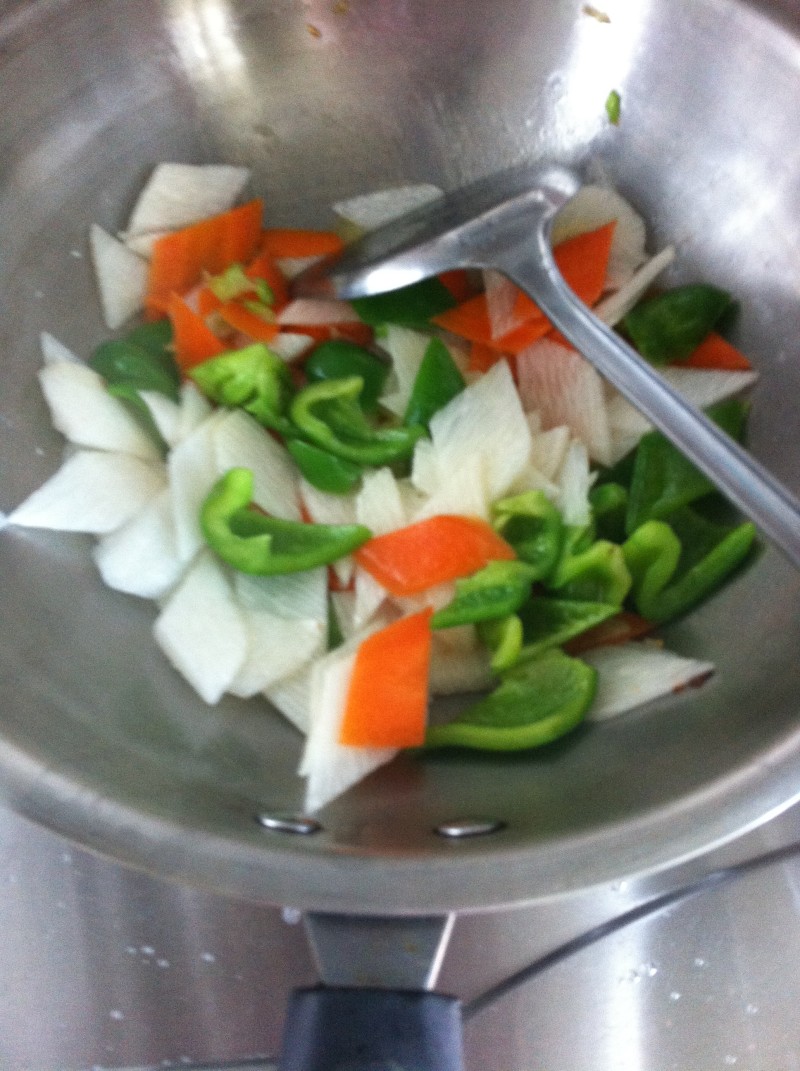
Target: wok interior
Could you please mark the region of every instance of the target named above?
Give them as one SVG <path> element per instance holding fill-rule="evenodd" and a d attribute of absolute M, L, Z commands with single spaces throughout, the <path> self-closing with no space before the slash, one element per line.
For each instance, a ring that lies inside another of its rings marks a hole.
<path fill-rule="evenodd" d="M 7 512 L 56 469 L 62 452 L 36 385 L 39 331 L 48 330 L 84 356 L 104 335 L 87 258 L 88 224 L 119 229 L 152 165 L 161 160 L 246 163 L 273 225 L 329 226 L 331 201 L 384 186 L 426 180 L 449 188 L 518 161 L 546 157 L 607 175 L 647 218 L 653 250 L 672 240 L 680 250 L 675 280 L 703 279 L 728 288 L 743 300 L 737 340 L 760 371 L 749 442 L 759 459 L 800 492 L 800 289 L 797 107 L 800 19 L 787 8 L 710 0 L 676 4 L 606 2 L 604 23 L 572 0 L 506 0 L 439 5 L 419 0 L 286 3 L 167 0 L 124 5 L 43 1 L 5 5 L 0 22 L 0 91 L 2 95 L 0 509 Z M 261 812 L 294 812 L 302 804 L 302 784 L 294 775 L 302 741 L 266 704 L 229 701 L 208 709 L 173 672 L 150 639 L 153 606 L 104 589 L 93 571 L 86 539 L 7 530 L 0 537 L 0 758 L 6 795 L 24 813 L 117 858 L 240 896 L 344 910 L 410 911 L 482 907 L 548 895 L 673 861 L 744 829 L 791 802 L 800 783 L 800 612 L 798 576 L 771 551 L 701 611 L 668 630 L 672 649 L 714 660 L 719 672 L 706 688 L 577 734 L 543 751 L 502 758 L 457 754 L 397 760 L 326 810 L 321 834 L 301 839 L 266 832 L 254 819 Z M 496 836 L 451 845 L 431 832 L 443 820 L 479 814 L 507 823 Z M 612 128 L 602 107 L 611 88 L 622 94 L 622 123 Z"/>

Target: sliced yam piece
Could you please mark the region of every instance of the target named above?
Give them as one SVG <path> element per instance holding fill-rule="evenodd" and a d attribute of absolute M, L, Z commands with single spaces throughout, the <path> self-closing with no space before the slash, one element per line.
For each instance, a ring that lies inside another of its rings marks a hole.
<path fill-rule="evenodd" d="M 688 687 L 700 685 L 714 673 L 714 663 L 680 656 L 648 640 L 592 649 L 582 653 L 580 657 L 598 670 L 597 693 L 587 715 L 588 720 L 598 721 L 613 717 Z"/>
<path fill-rule="evenodd" d="M 585 444 L 574 439 L 570 444 L 558 480 L 559 491 L 557 504 L 565 524 L 572 526 L 582 526 L 588 524 L 591 518 L 591 509 L 589 501 L 589 493 L 594 481 Z"/>
<path fill-rule="evenodd" d="M 280 679 L 263 691 L 265 698 L 303 735 L 307 735 L 311 721 L 311 681 L 314 662 L 307 664 L 295 673 Z"/>
<path fill-rule="evenodd" d="M 248 637 L 246 626 L 225 572 L 208 550 L 199 554 L 176 589 L 171 593 L 154 625 L 154 638 L 174 667 L 191 685 L 207 704 L 216 704 L 231 686 L 246 658 Z"/>
<path fill-rule="evenodd" d="M 315 339 L 311 336 L 302 332 L 280 331 L 269 343 L 269 349 L 289 365 L 306 354 L 315 345 Z"/>
<path fill-rule="evenodd" d="M 441 197 L 443 191 L 435 185 L 424 183 L 389 188 L 368 193 L 336 202 L 333 206 L 333 211 L 343 219 L 364 231 L 368 231 L 383 225 Z"/>
<path fill-rule="evenodd" d="M 224 412 L 214 424 L 211 432 L 216 460 L 217 470 L 220 476 L 234 467 L 245 467 L 253 472 L 254 482 L 253 501 L 268 514 L 288 520 L 300 520 L 300 514 L 296 467 L 285 448 L 249 415 L 239 408 Z"/>
<path fill-rule="evenodd" d="M 489 520 L 492 498 L 489 494 L 485 458 L 477 453 L 464 459 L 461 465 L 447 473 L 443 467 L 435 467 L 432 484 L 430 476 L 425 477 L 430 488 L 429 495 L 419 506 L 412 518 L 414 522 L 442 514 L 460 514 Z M 424 457 L 426 452 L 422 451 L 420 456 Z M 525 469 L 515 480 L 524 474 Z"/>
<path fill-rule="evenodd" d="M 250 177 L 250 169 L 224 164 L 197 165 L 178 163 L 161 163 L 155 167 L 134 206 L 126 228 L 126 237 L 181 228 L 211 216 L 217 215 L 231 208 L 243 191 Z"/>
<path fill-rule="evenodd" d="M 380 469 L 369 470 L 364 473 L 355 501 L 355 512 L 357 522 L 369 528 L 374 535 L 381 535 L 406 525 L 410 519 L 405 509 L 398 480 L 387 466 Z"/>
<path fill-rule="evenodd" d="M 193 382 L 187 381 L 180 386 L 180 417 L 177 432 L 177 442 L 180 442 L 195 430 L 201 423 L 212 415 L 213 407 L 205 396 Z"/>
<path fill-rule="evenodd" d="M 337 495 L 326 493 L 315 488 L 302 478 L 299 485 L 302 507 L 309 520 L 314 523 L 338 525 L 357 524 L 356 511 L 356 495 L 352 493 L 347 495 Z M 352 581 L 355 560 L 349 555 L 332 564 L 332 569 L 338 581 L 343 587 L 347 587 Z"/>
<path fill-rule="evenodd" d="M 213 434 L 213 426 L 220 417 L 219 413 L 208 418 L 170 452 L 167 461 L 167 468 L 173 511 L 178 552 L 181 556 L 189 558 L 205 545 L 199 519 L 202 505 L 220 475 Z"/>
<path fill-rule="evenodd" d="M 324 255 L 312 255 L 308 256 L 286 257 L 278 257 L 275 261 L 276 265 L 281 272 L 285 279 L 291 281 L 304 271 L 311 267 L 322 259 Z"/>
<path fill-rule="evenodd" d="M 174 447 L 179 441 L 179 431 L 181 420 L 181 405 L 159 391 L 140 391 L 139 395 L 147 408 L 159 434 L 168 448 Z"/>
<path fill-rule="evenodd" d="M 323 298 L 296 298 L 288 303 L 278 314 L 277 323 L 282 326 L 302 327 L 356 322 L 359 318 L 349 302 Z"/>
<path fill-rule="evenodd" d="M 333 611 L 344 641 L 349 641 L 358 635 L 362 628 L 356 624 L 356 594 L 354 590 L 332 592 L 330 596 Z M 372 628 L 384 628 L 402 615 L 395 606 L 393 602 L 385 601 L 381 606 L 372 616 L 368 626 Z M 415 607 L 404 612 L 412 612 L 423 607 Z"/>
<path fill-rule="evenodd" d="M 153 464 L 127 454 L 80 449 L 71 454 L 56 473 L 35 491 L 8 516 L 8 523 L 22 527 L 89 533 L 98 535 L 114 531 L 128 521 L 142 509 L 165 487 L 164 466 Z"/>
<path fill-rule="evenodd" d="M 434 631 L 432 644 L 429 683 L 431 695 L 438 696 L 456 695 L 485 690 L 491 686 L 495 678 L 490 665 L 490 655 L 485 646 L 478 641 L 474 627 L 470 626 L 466 630 L 452 629 Z M 468 639 L 456 643 L 450 633 L 463 633 Z"/>
<path fill-rule="evenodd" d="M 172 505 L 166 488 L 123 526 L 100 538 L 93 551 L 94 559 L 104 582 L 113 589 L 143 598 L 160 599 L 177 583 L 189 562 L 178 553 Z"/>
<path fill-rule="evenodd" d="M 609 186 L 585 185 L 560 212 L 553 223 L 552 242 L 556 245 L 577 235 L 592 231 L 612 221 L 616 222 L 607 271 L 607 287 L 613 291 L 624 285 L 646 258 L 645 248 L 646 230 L 644 220 L 622 196 Z"/>
<path fill-rule="evenodd" d="M 313 620 L 324 626 L 327 622 L 327 571 L 324 567 L 289 574 L 272 576 L 260 576 L 234 572 L 233 581 L 237 599 L 246 611 L 265 612 L 286 620 Z"/>
<path fill-rule="evenodd" d="M 396 325 L 389 325 L 381 344 L 390 357 L 392 370 L 387 379 L 385 390 L 380 399 L 381 405 L 402 419 L 407 409 L 415 380 L 430 340 L 429 336 L 421 332 Z"/>
<path fill-rule="evenodd" d="M 509 489 L 528 463 L 531 446 L 531 434 L 509 366 L 503 361 L 468 386 L 434 415 L 430 423 L 430 431 L 441 481 L 452 478 L 461 466 L 477 466 L 479 458 L 485 475 L 485 488 L 489 502 L 499 498 Z"/>
<path fill-rule="evenodd" d="M 300 774 L 306 777 L 305 812 L 312 813 L 318 811 L 375 770 L 395 757 L 398 749 L 350 747 L 338 742 L 357 651 L 353 644 L 347 644 L 317 662 L 312 672 L 311 689 L 313 717 L 300 767 Z"/>
<path fill-rule="evenodd" d="M 535 344 L 518 356 L 517 363 L 520 396 L 524 407 L 539 412 L 544 430 L 564 425 L 570 428 L 574 436 L 586 443 L 591 459 L 605 465 L 611 462 L 611 435 L 603 380 L 585 358 L 574 350 L 547 338 Z"/>
<path fill-rule="evenodd" d="M 571 439 L 571 433 L 569 427 L 562 425 L 539 431 L 532 434 L 531 465 L 549 481 L 556 480 L 565 460 Z"/>
<path fill-rule="evenodd" d="M 148 262 L 134 252 L 123 243 L 96 224 L 92 224 L 89 235 L 90 250 L 105 324 L 111 330 L 117 330 L 144 307 L 148 283 Z"/>
<path fill-rule="evenodd" d="M 85 365 L 67 360 L 59 360 L 40 369 L 38 377 L 50 414 L 52 424 L 69 441 L 79 446 L 128 454 L 147 460 L 158 460 L 161 456 L 160 451 L 153 439 L 120 401 L 109 393 L 102 377 Z"/>
<path fill-rule="evenodd" d="M 623 319 L 647 292 L 655 281 L 669 266 L 675 260 L 676 252 L 673 246 L 669 246 L 648 260 L 618 289 L 600 301 L 594 309 L 595 315 L 610 326 L 614 326 Z"/>
<path fill-rule="evenodd" d="M 133 235 L 123 232 L 118 235 L 121 241 L 134 253 L 148 261 L 152 258 L 155 245 L 158 241 L 171 232 L 167 230 L 162 230 L 140 234 Z"/>
<path fill-rule="evenodd" d="M 389 594 L 381 584 L 365 570 L 360 568 L 356 565 L 354 572 L 354 592 L 355 600 L 353 608 L 353 626 L 356 631 L 361 630 L 366 626 L 372 624 L 374 619 L 384 605 Z"/>
<path fill-rule="evenodd" d="M 65 345 L 52 335 L 43 331 L 40 335 L 40 348 L 44 364 L 47 365 L 65 362 L 79 364 L 83 363 L 79 357 Z"/>
<path fill-rule="evenodd" d="M 325 649 L 326 630 L 319 621 L 296 619 L 288 620 L 261 610 L 246 610 L 240 606 L 247 635 L 246 656 L 227 691 L 242 698 L 250 698 L 297 672 Z"/>

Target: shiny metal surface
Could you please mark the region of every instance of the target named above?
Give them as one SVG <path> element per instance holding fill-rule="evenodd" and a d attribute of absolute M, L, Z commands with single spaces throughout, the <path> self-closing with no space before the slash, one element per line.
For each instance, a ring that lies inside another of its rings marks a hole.
<path fill-rule="evenodd" d="M 668 383 L 619 336 L 589 311 L 562 279 L 551 252 L 550 231 L 557 213 L 581 187 L 575 172 L 548 164 L 500 172 L 430 203 L 362 238 L 328 264 L 318 265 L 295 281 L 295 292 L 330 294 L 343 300 L 382 293 L 458 268 L 494 269 L 506 275 L 530 296 L 569 342 L 716 485 L 796 567 L 800 568 L 800 502 L 757 461 Z"/>
<path fill-rule="evenodd" d="M 796 492 L 800 487 L 800 409 L 792 403 L 800 384 L 798 286 L 800 14 L 795 5 L 713 0 L 603 4 L 610 22 L 598 21 L 575 0 L 426 3 L 422 0 L 307 0 L 143 0 L 122 6 L 79 0 L 8 0 L 0 10 L 0 251 L 0 510 L 7 511 L 55 469 L 61 453 L 35 384 L 38 332 L 48 330 L 82 353 L 103 335 L 85 253 L 88 222 L 118 228 L 150 166 L 160 159 L 248 162 L 272 223 L 327 224 L 331 200 L 389 184 L 427 180 L 451 188 L 518 160 L 541 157 L 608 174 L 652 222 L 653 243 L 678 242 L 682 278 L 705 277 L 743 297 L 739 341 L 762 373 L 750 424 L 753 453 Z M 100 587 L 82 539 L 0 532 L 0 765 L 4 795 L 14 808 L 98 850 L 154 872 L 250 899 L 337 911 L 411 913 L 512 904 L 596 886 L 679 861 L 753 826 L 791 803 L 800 787 L 798 577 L 771 553 L 702 612 L 670 630 L 671 646 L 716 661 L 720 670 L 707 690 L 578 734 L 563 747 L 510 759 L 443 757 L 395 762 L 320 815 L 324 830 L 311 837 L 287 837 L 259 826 L 258 814 L 298 811 L 297 735 L 268 711 L 232 701 L 207 709 L 172 672 L 150 642 L 151 608 Z M 506 823 L 493 837 L 444 842 L 432 830 L 477 809 Z M 602 105 L 611 87 L 622 95 L 622 122 L 611 128 Z"/>
<path fill-rule="evenodd" d="M 193 1063 L 235 1071 L 268 1071 L 278 1049 L 284 1012 L 291 987 L 314 984 L 316 976 L 296 910 L 237 903 L 141 875 L 97 858 L 0 809 L 0 1066 L 5 1071 L 83 1071 L 125 1068 L 186 1068 Z M 800 860 L 794 857 L 730 882 L 602 939 L 525 983 L 466 1023 L 465 1048 L 467 1071 L 707 1071 L 794 1071 L 800 1064 L 800 973 Z M 437 988 L 461 996 L 467 1005 L 501 980 L 577 936 L 700 872 L 696 864 L 646 881 L 621 878 L 590 893 L 576 893 L 539 906 L 457 918 Z M 709 868 L 751 858 L 755 853 L 800 840 L 800 814 L 795 810 L 703 862 Z"/>

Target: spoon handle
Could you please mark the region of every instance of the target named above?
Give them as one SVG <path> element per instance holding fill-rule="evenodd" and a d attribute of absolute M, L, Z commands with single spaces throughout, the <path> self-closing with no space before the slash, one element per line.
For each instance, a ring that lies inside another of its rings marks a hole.
<path fill-rule="evenodd" d="M 614 332 L 593 315 L 565 284 L 554 262 L 546 233 L 538 232 L 538 249 L 530 240 L 506 246 L 492 263 L 535 301 L 551 322 L 596 369 L 702 471 L 761 531 L 796 566 L 800 569 L 800 503 L 781 483 L 706 416 L 688 402 Z"/>

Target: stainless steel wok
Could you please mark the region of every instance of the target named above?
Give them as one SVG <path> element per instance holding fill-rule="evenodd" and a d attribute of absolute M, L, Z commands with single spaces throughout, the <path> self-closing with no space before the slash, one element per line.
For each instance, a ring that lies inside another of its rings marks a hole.
<path fill-rule="evenodd" d="M 0 510 L 8 511 L 56 468 L 63 444 L 48 424 L 36 381 L 39 331 L 48 330 L 84 355 L 103 335 L 87 257 L 88 223 L 118 229 L 151 166 L 161 160 L 237 162 L 251 166 L 272 223 L 328 225 L 331 201 L 386 185 L 427 180 L 450 188 L 517 161 L 547 158 L 608 176 L 650 220 L 653 244 L 678 243 L 677 280 L 705 279 L 732 290 L 743 301 L 738 340 L 761 372 L 751 419 L 751 450 L 797 494 L 800 486 L 800 15 L 794 2 L 605 0 L 598 11 L 573 0 L 323 0 L 135 0 L 5 0 L 0 14 Z M 208 709 L 173 672 L 151 641 L 152 607 L 101 587 L 85 539 L 7 530 L 0 533 L 0 782 L 13 807 L 92 848 L 155 872 L 245 898 L 344 913 L 427 915 L 529 901 L 674 863 L 761 822 L 800 796 L 800 577 L 772 551 L 698 613 L 669 629 L 670 646 L 717 662 L 718 675 L 706 688 L 579 734 L 542 752 L 502 758 L 458 755 L 399 759 L 322 812 L 317 833 L 297 835 L 259 820 L 298 812 L 300 738 L 265 704 L 228 701 Z M 495 832 L 455 839 L 441 835 L 444 825 L 464 820 L 486 821 Z M 611 88 L 622 94 L 622 122 L 610 125 L 603 105 Z"/>

